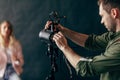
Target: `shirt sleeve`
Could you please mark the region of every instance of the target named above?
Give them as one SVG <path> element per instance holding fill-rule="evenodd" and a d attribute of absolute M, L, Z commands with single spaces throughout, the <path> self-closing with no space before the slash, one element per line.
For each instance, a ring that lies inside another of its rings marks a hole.
<path fill-rule="evenodd" d="M 79 61 L 76 67 L 77 74 L 78 74 L 84 77 L 85 76 L 91 76 L 98 75 L 102 73 L 112 71 L 119 70 L 120 68 L 120 42 L 117 42 L 113 44 L 104 52 L 106 53 L 99 55 L 92 58 L 92 61 Z"/>
<path fill-rule="evenodd" d="M 87 40 L 86 39 L 85 48 L 86 48 L 90 50 L 95 50 L 93 51 L 98 50 L 104 50 L 106 47 L 108 43 L 112 38 L 113 37 L 113 33 L 112 32 L 109 32 L 105 33 L 101 35 L 93 35 L 95 34 L 89 35 L 89 36 Z"/>

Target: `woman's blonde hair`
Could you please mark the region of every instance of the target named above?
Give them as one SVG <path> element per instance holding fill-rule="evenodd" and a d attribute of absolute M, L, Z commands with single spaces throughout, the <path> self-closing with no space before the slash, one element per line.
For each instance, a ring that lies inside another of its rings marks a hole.
<path fill-rule="evenodd" d="M 13 34 L 13 27 L 11 23 L 9 21 L 5 20 L 4 22 L 3 20 L 0 24 L 0 46 L 4 48 L 7 47 L 4 39 L 1 33 L 1 25 L 4 23 L 8 23 L 9 24 L 10 32 L 11 30 L 9 37 L 9 42 L 8 47 L 10 47 L 14 46 L 14 42 L 16 42 L 16 40 Z"/>

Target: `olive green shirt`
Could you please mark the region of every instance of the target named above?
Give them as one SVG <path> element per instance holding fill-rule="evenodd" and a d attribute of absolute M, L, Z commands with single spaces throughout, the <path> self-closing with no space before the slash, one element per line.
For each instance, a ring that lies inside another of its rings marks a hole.
<path fill-rule="evenodd" d="M 100 80 L 120 80 L 120 32 L 115 33 L 111 32 L 106 32 L 108 33 L 105 33 L 101 35 L 97 36 L 98 35 L 90 35 L 85 44 L 85 46 L 87 49 L 94 50 L 103 50 L 106 52 L 102 53 L 101 54 L 101 55 L 94 56 L 93 58 L 92 59 L 91 57 L 92 61 L 79 61 L 76 67 L 76 70 L 78 74 L 84 77 L 87 76 L 92 76 L 101 74 L 100 75 Z"/>

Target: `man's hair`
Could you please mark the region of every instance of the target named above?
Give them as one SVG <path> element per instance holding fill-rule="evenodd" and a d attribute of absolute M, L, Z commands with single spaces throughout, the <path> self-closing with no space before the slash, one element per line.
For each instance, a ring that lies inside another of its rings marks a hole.
<path fill-rule="evenodd" d="M 105 9 L 109 14 L 112 8 L 116 8 L 120 9 L 120 0 L 98 0 L 98 5 L 102 4 L 103 5 L 103 9 Z"/>

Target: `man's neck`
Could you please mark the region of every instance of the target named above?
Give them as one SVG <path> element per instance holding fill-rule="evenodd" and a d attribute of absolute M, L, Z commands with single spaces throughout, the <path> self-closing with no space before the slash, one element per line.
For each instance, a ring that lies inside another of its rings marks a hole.
<path fill-rule="evenodd" d="M 117 24 L 116 27 L 116 31 L 114 32 L 119 32 L 120 30 L 120 19 L 116 21 L 118 22 L 115 24 Z"/>

